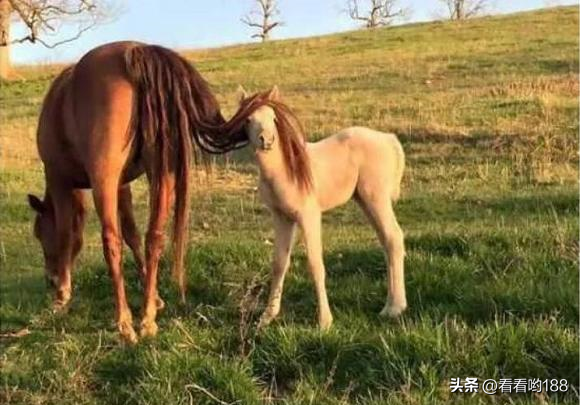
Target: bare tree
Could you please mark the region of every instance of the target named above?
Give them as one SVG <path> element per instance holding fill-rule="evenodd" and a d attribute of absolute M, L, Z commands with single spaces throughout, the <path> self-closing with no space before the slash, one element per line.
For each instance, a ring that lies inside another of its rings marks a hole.
<path fill-rule="evenodd" d="M 348 7 L 347 11 L 351 19 L 364 22 L 366 28 L 373 28 L 390 25 L 397 18 L 405 17 L 410 11 L 399 6 L 398 5 L 398 0 L 368 0 L 364 2 L 368 5 L 361 7 L 358 0 L 348 0 Z"/>
<path fill-rule="evenodd" d="M 275 0 L 255 0 L 258 5 L 256 9 L 252 11 L 247 15 L 241 18 L 241 21 L 248 26 L 253 28 L 257 28 L 258 32 L 252 35 L 252 38 L 260 38 L 264 42 L 270 39 L 270 31 L 284 23 L 281 21 L 274 21 L 274 18 L 279 15 L 278 2 Z"/>
<path fill-rule="evenodd" d="M 111 14 L 112 9 L 106 0 L 0 0 L 0 78 L 5 78 L 9 75 L 10 67 L 10 45 L 22 43 L 40 44 L 49 48 L 53 48 L 64 43 L 78 39 L 84 32 L 105 21 Z M 24 27 L 23 34 L 16 38 L 11 38 L 10 26 L 13 21 Z M 72 28 L 70 32 L 63 29 L 64 25 Z"/>
<path fill-rule="evenodd" d="M 445 4 L 448 10 L 448 16 L 450 20 L 454 20 L 459 21 L 474 17 L 482 14 L 487 8 L 489 4 L 488 0 L 439 0 Z"/>

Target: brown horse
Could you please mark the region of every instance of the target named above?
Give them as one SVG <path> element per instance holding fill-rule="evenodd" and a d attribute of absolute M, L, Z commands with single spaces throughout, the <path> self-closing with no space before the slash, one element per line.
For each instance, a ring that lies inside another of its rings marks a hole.
<path fill-rule="evenodd" d="M 44 101 L 37 133 L 38 150 L 44 164 L 46 187 L 44 199 L 29 195 L 29 204 L 37 213 L 34 231 L 44 250 L 46 276 L 56 290 L 54 309 L 65 308 L 71 297 L 71 269 L 81 248 L 85 211 L 82 189 L 91 188 L 97 212 L 101 223 L 104 254 L 113 282 L 115 293 L 117 326 L 122 338 L 129 342 L 137 341 L 130 309 L 127 303 L 122 272 L 122 238 L 130 246 L 140 269 L 145 291 L 141 336 L 153 336 L 157 333 L 156 316 L 158 308 L 163 305 L 157 294 L 157 271 L 164 244 L 164 228 L 174 204 L 173 243 L 173 274 L 178 281 L 183 300 L 185 288 L 183 265 L 188 219 L 189 180 L 188 169 L 192 160 L 197 162 L 200 151 L 220 153 L 244 146 L 248 140 L 242 125 L 257 105 L 244 106 L 228 123 L 223 117 L 216 100 L 203 78 L 184 58 L 165 48 L 132 42 L 118 42 L 101 46 L 89 52 L 74 66 L 66 69 L 55 79 Z M 132 211 L 130 182 L 145 173 L 150 185 L 150 214 L 143 256 L 139 237 Z"/>

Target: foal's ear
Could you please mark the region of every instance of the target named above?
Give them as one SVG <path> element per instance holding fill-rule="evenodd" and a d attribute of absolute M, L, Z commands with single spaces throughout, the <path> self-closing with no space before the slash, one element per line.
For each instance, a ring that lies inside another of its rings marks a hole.
<path fill-rule="evenodd" d="M 274 85 L 268 94 L 268 99 L 272 100 L 273 101 L 279 101 L 280 97 L 280 93 L 279 89 L 277 85 Z"/>
<path fill-rule="evenodd" d="M 243 102 L 247 97 L 248 99 L 248 94 L 244 87 L 241 85 L 239 85 L 236 91 L 239 103 Z"/>
<path fill-rule="evenodd" d="M 45 207 L 43 201 L 34 195 L 29 194 L 27 195 L 28 201 L 28 202 L 31 208 L 38 213 L 41 214 L 45 211 Z"/>

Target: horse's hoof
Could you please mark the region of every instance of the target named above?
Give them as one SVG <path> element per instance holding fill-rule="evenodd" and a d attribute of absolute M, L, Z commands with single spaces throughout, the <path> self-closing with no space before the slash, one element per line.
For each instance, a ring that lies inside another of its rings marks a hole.
<path fill-rule="evenodd" d="M 165 307 L 165 303 L 161 297 L 157 296 L 156 300 L 156 304 L 157 310 L 161 310 Z"/>
<path fill-rule="evenodd" d="M 68 306 L 69 300 L 64 300 L 58 299 L 53 302 L 52 307 L 52 312 L 55 314 L 62 314 L 66 312 L 68 308 Z"/>
<path fill-rule="evenodd" d="M 127 323 L 123 324 L 120 324 L 118 329 L 122 340 L 124 342 L 132 345 L 137 343 L 138 342 L 138 338 L 136 333 L 134 329 L 131 324 Z"/>
<path fill-rule="evenodd" d="M 154 337 L 157 335 L 158 331 L 158 327 L 155 321 L 143 321 L 141 324 L 140 334 L 142 338 L 149 337 Z"/>
<path fill-rule="evenodd" d="M 404 312 L 407 307 L 407 303 L 397 304 L 393 304 L 387 303 L 380 313 L 380 316 L 394 318 L 398 317 Z"/>

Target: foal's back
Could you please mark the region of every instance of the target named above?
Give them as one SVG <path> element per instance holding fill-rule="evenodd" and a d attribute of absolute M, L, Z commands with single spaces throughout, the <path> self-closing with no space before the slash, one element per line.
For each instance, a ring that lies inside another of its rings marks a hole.
<path fill-rule="evenodd" d="M 359 189 L 363 188 L 369 193 L 375 192 L 387 193 L 392 200 L 397 200 L 404 167 L 404 153 L 400 143 L 394 134 L 386 133 L 363 127 L 351 127 L 342 130 L 337 133 L 318 142 L 308 144 L 307 149 L 312 167 L 313 176 L 316 184 L 316 191 L 320 206 L 324 211 L 347 202 Z"/>

